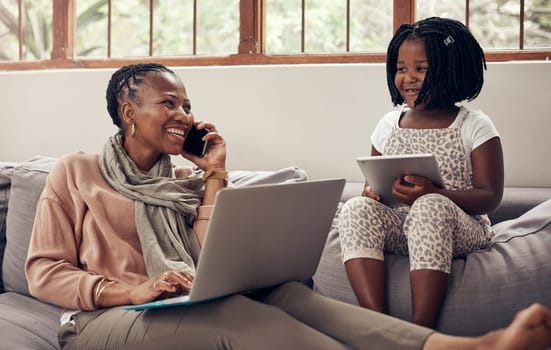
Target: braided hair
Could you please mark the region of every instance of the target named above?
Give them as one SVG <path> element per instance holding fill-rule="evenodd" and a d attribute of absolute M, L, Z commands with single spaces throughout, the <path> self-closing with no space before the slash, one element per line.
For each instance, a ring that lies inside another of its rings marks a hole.
<path fill-rule="evenodd" d="M 449 108 L 462 101 L 470 101 L 476 98 L 482 89 L 486 64 L 483 50 L 477 41 L 465 25 L 458 21 L 451 19 L 436 17 L 430 17 L 411 24 L 404 24 L 399 27 L 388 47 L 386 64 L 387 74 L 387 81 L 392 101 L 395 106 L 403 103 L 404 101 L 397 88 L 394 81 L 397 70 L 398 51 L 402 43 L 407 40 L 423 40 L 425 44 L 428 63 L 428 69 L 420 92 L 415 102 L 415 106 L 425 102 L 427 108 Z"/>
<path fill-rule="evenodd" d="M 176 74 L 171 70 L 163 65 L 155 63 L 141 63 L 139 64 L 133 64 L 121 67 L 111 77 L 106 91 L 107 109 L 115 125 L 122 129 L 121 121 L 119 113 L 119 99 L 123 97 L 125 93 L 132 99 L 136 97 L 136 90 L 135 85 L 140 85 L 143 81 L 143 77 L 149 72 L 167 72 L 172 74 Z"/>

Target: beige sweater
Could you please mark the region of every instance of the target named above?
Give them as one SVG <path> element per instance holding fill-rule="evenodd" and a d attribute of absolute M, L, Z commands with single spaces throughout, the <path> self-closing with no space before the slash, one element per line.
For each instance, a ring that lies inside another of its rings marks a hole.
<path fill-rule="evenodd" d="M 136 286 L 148 279 L 135 224 L 135 203 L 114 190 L 103 180 L 98 163 L 98 155 L 75 153 L 61 158 L 47 178 L 46 184 L 38 203 L 34 226 L 30 242 L 26 267 L 26 274 L 31 294 L 40 299 L 73 310 L 93 310 L 95 306 L 93 300 L 93 290 L 95 284 L 101 277 Z M 205 232 L 212 206 L 200 206 L 194 228 L 196 232 Z"/>

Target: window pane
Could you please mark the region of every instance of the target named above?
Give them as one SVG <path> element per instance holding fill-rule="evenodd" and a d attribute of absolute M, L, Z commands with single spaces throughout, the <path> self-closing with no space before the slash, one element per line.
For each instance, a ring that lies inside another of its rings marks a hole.
<path fill-rule="evenodd" d="M 149 56 L 149 1 L 133 0 L 118 0 L 112 2 L 112 57 L 145 56 Z"/>
<path fill-rule="evenodd" d="M 309 53 L 346 53 L 346 0 L 305 0 L 305 45 L 304 52 Z M 387 0 L 350 0 L 350 52 L 384 52 L 392 36 L 392 2 Z M 302 4 L 301 0 L 266 0 L 266 52 L 273 54 L 290 53 L 301 53 L 301 8 Z"/>
<path fill-rule="evenodd" d="M 237 52 L 239 41 L 239 0 L 227 0 L 222 7 L 219 0 L 202 0 L 197 2 L 197 32 L 196 45 L 197 53 L 212 56 L 233 54 Z M 194 0 L 158 0 L 154 2 L 153 27 L 153 56 L 174 56 L 193 55 L 193 12 Z M 112 0 L 111 57 L 149 56 L 149 27 L 150 14 L 149 1 L 141 0 Z M 77 0 L 77 54 L 81 56 L 96 57 L 107 57 L 107 0 Z"/>
<path fill-rule="evenodd" d="M 392 1 L 384 0 L 350 0 L 350 51 L 355 52 L 386 52 L 387 46 L 391 39 L 393 34 L 393 16 Z"/>
<path fill-rule="evenodd" d="M 312 53 L 321 53 L 342 52 L 346 52 L 346 2 L 342 0 L 338 1 L 320 0 L 307 0 L 305 3 L 305 52 Z"/>
<path fill-rule="evenodd" d="M 198 2 L 197 17 L 197 54 L 209 55 L 211 56 L 224 55 L 237 53 L 239 42 L 239 30 L 240 26 L 239 15 L 239 0 L 200 0 Z"/>
<path fill-rule="evenodd" d="M 487 50 L 496 49 L 519 49 L 520 27 L 520 5 L 518 0 L 470 0 L 470 28 L 473 34 L 478 40 L 483 48 Z"/>
<path fill-rule="evenodd" d="M 154 55 L 189 55 L 193 54 L 193 0 L 164 0 L 155 2 L 154 17 Z"/>
<path fill-rule="evenodd" d="M 107 56 L 107 42 L 108 38 L 107 31 L 108 26 L 107 11 L 108 11 L 107 0 L 78 0 L 76 4 L 77 19 L 76 26 L 75 52 L 76 56 L 85 57 L 103 58 Z"/>
<path fill-rule="evenodd" d="M 52 4 L 51 0 L 34 0 L 32 1 L 23 1 L 23 6 L 22 10 L 23 18 L 23 41 L 24 45 L 23 60 L 42 60 L 50 58 L 52 49 Z"/>
<path fill-rule="evenodd" d="M 434 16 L 449 18 L 457 20 L 465 24 L 466 16 L 466 8 L 465 1 L 455 0 L 416 0 L 416 20 Z"/>
<path fill-rule="evenodd" d="M 0 40 L 0 60 L 4 61 L 17 60 L 19 59 L 18 48 L 18 22 L 17 15 L 18 17 L 17 0 L 12 0 L 10 1 L 4 1 L 0 3 L 0 33 L 2 40 Z"/>
<path fill-rule="evenodd" d="M 265 4 L 266 14 L 266 31 L 265 35 L 266 44 L 265 51 L 269 54 L 301 53 L 301 0 L 266 0 Z"/>
<path fill-rule="evenodd" d="M 526 0 L 525 5 L 525 20 L 524 24 L 525 28 L 525 48 L 529 49 L 538 48 L 551 48 L 551 0 Z"/>
<path fill-rule="evenodd" d="M 52 5 L 51 0 L 35 0 L 31 1 L 23 1 L 22 12 L 23 42 L 23 60 L 28 61 L 49 59 L 52 48 Z M 18 17 L 17 0 L 5 0 L 0 5 L 0 29 L 2 36 L 0 47 L 0 53 L 2 60 L 19 60 Z"/>

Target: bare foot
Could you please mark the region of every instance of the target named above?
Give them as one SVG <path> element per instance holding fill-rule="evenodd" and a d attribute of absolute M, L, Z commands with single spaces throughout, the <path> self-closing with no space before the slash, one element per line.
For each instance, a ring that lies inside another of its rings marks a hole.
<path fill-rule="evenodd" d="M 529 307 L 519 312 L 508 327 L 487 334 L 480 337 L 474 338 L 450 336 L 438 333 L 435 333 L 428 337 L 423 348 L 424 350 L 441 349 L 455 350 L 453 349 L 470 350 L 546 350 L 551 344 L 551 310 L 540 304 L 534 304 Z"/>
<path fill-rule="evenodd" d="M 508 350 L 535 350 L 539 349 L 546 350 L 551 344 L 551 311 L 540 304 L 534 304 L 529 307 L 519 312 L 515 317 L 509 326 L 501 330 L 487 334 L 480 339 L 488 343 L 488 348 Z"/>

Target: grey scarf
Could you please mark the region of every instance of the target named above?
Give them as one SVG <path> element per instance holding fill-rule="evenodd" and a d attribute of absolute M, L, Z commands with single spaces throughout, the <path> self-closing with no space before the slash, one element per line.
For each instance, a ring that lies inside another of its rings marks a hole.
<path fill-rule="evenodd" d="M 192 228 L 203 193 L 200 171 L 195 171 L 190 177 L 183 179 L 173 177 L 173 168 L 169 155 L 163 154 L 150 171 L 146 174 L 142 173 L 128 155 L 122 145 L 122 137 L 119 133 L 108 139 L 100 156 L 99 163 L 102 174 L 105 179 L 112 187 L 123 195 L 135 201 L 135 221 L 148 275 L 152 277 L 168 270 L 186 271 L 194 274 L 200 248 L 196 235 Z"/>

